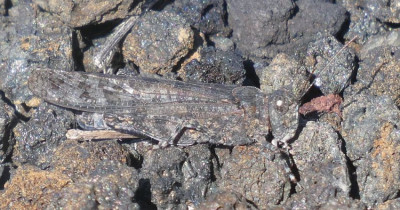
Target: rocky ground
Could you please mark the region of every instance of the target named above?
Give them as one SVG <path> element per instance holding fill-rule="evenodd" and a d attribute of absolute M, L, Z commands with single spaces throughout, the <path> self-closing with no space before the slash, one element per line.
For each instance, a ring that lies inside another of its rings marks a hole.
<path fill-rule="evenodd" d="M 96 1 L 68 0 L 33 1 L 0 0 L 0 140 L 0 209 L 53 209 L 57 208 L 84 209 L 100 208 L 109 209 L 165 209 L 233 209 L 265 209 L 269 208 L 300 209 L 364 209 L 368 208 L 389 209 L 400 209 L 400 30 L 400 6 L 396 1 L 378 0 L 224 0 L 130 1 L 126 0 Z M 303 99 L 297 134 L 292 140 L 288 158 L 298 182 L 291 182 L 281 164 L 270 150 L 254 145 L 229 147 L 221 145 L 202 144 L 185 147 L 158 148 L 153 142 L 136 140 L 73 141 L 65 137 L 67 130 L 78 127 L 77 118 L 81 113 L 51 105 L 34 96 L 27 87 L 27 81 L 31 72 L 38 68 L 114 73 L 129 76 L 157 74 L 171 79 L 255 86 L 268 93 L 277 85 L 284 85 L 301 78 L 291 72 L 299 69 L 313 73 L 316 80 L 315 84 Z M 112 30 L 129 16 L 137 16 L 134 26 L 115 49 L 115 56 L 105 69 L 97 68 L 93 58 L 107 41 Z M 156 2 L 147 13 L 145 7 Z M 357 38 L 344 47 L 353 37 Z"/>

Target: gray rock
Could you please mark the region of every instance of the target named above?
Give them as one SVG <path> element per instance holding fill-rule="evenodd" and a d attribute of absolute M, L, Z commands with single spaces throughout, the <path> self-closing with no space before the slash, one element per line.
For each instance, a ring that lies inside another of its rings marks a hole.
<path fill-rule="evenodd" d="M 308 122 L 296 140 L 292 144 L 292 148 L 291 153 L 300 178 L 297 189 L 297 193 L 284 204 L 291 208 L 314 208 L 319 205 L 328 203 L 332 200 L 339 199 L 346 199 L 351 189 L 351 184 L 346 161 L 346 157 L 342 150 L 342 143 L 336 131 L 329 125 L 325 123 L 312 122 Z"/>
<path fill-rule="evenodd" d="M 291 190 L 291 184 L 286 173 L 281 161 L 286 161 L 279 158 L 275 158 L 275 154 L 269 150 L 261 147 L 253 146 L 238 146 L 233 148 L 231 152 L 225 149 L 216 150 L 220 166 L 220 170 L 218 174 L 218 186 L 221 191 L 231 191 L 241 195 L 256 205 L 259 209 L 264 209 L 272 206 L 281 204 L 287 200 Z"/>
<path fill-rule="evenodd" d="M 295 2 L 297 6 L 298 11 L 288 22 L 288 32 L 290 36 L 290 40 L 298 40 L 296 44 L 298 47 L 295 49 L 298 51 L 302 48 L 306 47 L 308 42 L 315 40 L 314 35 L 317 33 L 325 33 L 336 37 L 349 17 L 344 7 L 339 4 L 333 4 L 332 1 L 310 0 L 300 0 Z"/>
<path fill-rule="evenodd" d="M 310 43 L 307 52 L 307 56 L 300 62 L 296 58 L 283 54 L 279 54 L 274 58 L 270 64 L 263 69 L 260 79 L 261 89 L 266 93 L 270 93 L 285 86 L 292 86 L 292 92 L 300 99 L 308 90 L 311 87 L 308 81 L 312 78 L 309 73 L 315 74 L 314 86 L 317 86 L 325 95 L 330 94 L 336 94 L 341 92 L 347 86 L 355 68 L 355 55 L 347 48 L 342 49 L 343 47 L 333 36 L 323 36 L 319 33 L 315 41 Z M 304 63 L 304 67 L 299 63 Z"/>
<path fill-rule="evenodd" d="M 316 86 L 320 89 L 323 94 L 336 94 L 342 92 L 345 87 L 347 86 L 355 68 L 355 55 L 350 48 L 343 48 L 343 45 L 338 42 L 333 36 L 325 36 L 318 34 L 315 42 L 310 43 L 307 52 L 307 65 L 308 71 L 314 73 L 316 77 L 314 84 Z"/>
<path fill-rule="evenodd" d="M 398 198 L 396 199 L 390 200 L 378 205 L 377 204 L 377 208 L 387 210 L 395 209 L 399 209 L 400 207 L 400 199 Z"/>
<path fill-rule="evenodd" d="M 39 12 L 36 17 L 33 9 L 29 3 L 20 2 L 20 3 L 9 9 L 9 16 L 3 17 L 0 26 L 0 55 L 1 59 L 0 84 L 0 89 L 4 91 L 6 96 L 15 104 L 18 105 L 31 99 L 31 95 L 26 85 L 30 70 L 41 67 L 45 67 L 70 70 L 74 65 L 74 61 L 72 53 L 72 31 L 61 22 L 52 18 L 49 14 Z M 23 108 L 18 110 L 22 112 Z"/>
<path fill-rule="evenodd" d="M 80 143 L 73 141 L 65 141 L 59 145 L 51 156 L 51 165 L 54 171 L 58 171 L 72 179 L 72 183 L 53 196 L 48 208 L 58 208 L 73 207 L 77 209 L 87 208 L 91 206 L 96 206 L 99 208 L 126 208 L 138 205 L 134 200 L 134 192 L 138 189 L 139 183 L 138 172 L 133 168 L 128 166 L 129 152 L 122 146 L 115 141 L 87 142 Z"/>
<path fill-rule="evenodd" d="M 72 181 L 67 176 L 57 171 L 43 170 L 28 164 L 23 164 L 12 174 L 12 178 L 7 182 L 6 191 L 2 191 L 0 195 L 0 208 L 5 209 L 9 208 L 22 209 L 32 208 L 39 209 L 44 209 L 51 203 L 50 201 L 54 195 L 56 195 Z"/>
<path fill-rule="evenodd" d="M 228 21 L 233 30 L 233 40 L 237 45 L 238 49 L 245 55 L 270 59 L 281 52 L 291 55 L 298 53 L 305 53 L 308 43 L 315 40 L 314 34 L 318 32 L 325 33 L 335 36 L 340 32 L 344 24 L 347 19 L 346 10 L 338 4 L 333 4 L 327 1 L 307 0 L 303 0 L 294 2 L 289 0 L 285 1 L 260 1 L 256 0 L 248 2 L 236 1 L 227 1 L 228 11 Z"/>
<path fill-rule="evenodd" d="M 11 117 L 14 110 L 4 102 L 0 99 L 0 189 L 4 189 L 4 185 L 6 180 L 8 179 L 9 173 L 11 169 L 8 160 L 12 156 L 13 148 L 15 144 L 15 139 L 12 134 L 12 128 L 16 125 L 16 121 L 15 117 Z"/>
<path fill-rule="evenodd" d="M 290 55 L 305 55 L 309 44 L 322 38 L 315 35 L 319 33 L 340 38 L 343 30 L 345 30 L 347 22 L 349 18 L 346 9 L 337 2 L 333 3 L 333 1 L 309 0 L 300 0 L 295 2 L 297 7 L 297 11 L 292 18 L 288 20 L 288 33 L 290 37 L 290 43 L 281 46 L 279 45 L 273 46 L 274 50 L 280 52 L 284 52 Z M 353 38 L 351 37 L 347 39 Z"/>
<path fill-rule="evenodd" d="M 1 197 L 1 208 L 11 204 L 17 208 L 22 206 L 52 209 L 67 208 L 81 209 L 94 208 L 121 208 L 125 209 L 134 208 L 138 208 L 139 204 L 134 201 L 134 192 L 138 189 L 139 183 L 138 173 L 134 168 L 127 166 L 128 152 L 119 144 L 115 141 L 91 142 L 79 143 L 75 141 L 66 141 L 57 146 L 52 153 L 47 157 L 51 162 L 46 170 L 27 164 L 23 164 L 14 171 L 13 178 L 8 185 L 8 189 L 12 189 L 3 194 L 7 197 Z"/>
<path fill-rule="evenodd" d="M 271 1 L 255 0 L 248 1 L 234 0 L 227 0 L 228 18 L 228 22 L 233 30 L 233 40 L 237 45 L 238 48 L 246 55 L 253 55 L 257 57 L 267 57 L 271 58 L 275 55 L 264 51 L 269 51 L 265 48 L 272 44 L 283 44 L 288 42 L 289 36 L 287 32 L 287 21 L 294 12 L 295 4 L 290 0 L 275 0 Z"/>
<path fill-rule="evenodd" d="M 54 15 L 62 21 L 66 23 L 72 27 L 80 27 L 85 26 L 91 24 L 95 24 L 104 23 L 111 20 L 122 19 L 129 15 L 137 15 L 141 13 L 140 6 L 136 6 L 136 1 L 124 0 L 114 0 L 110 1 L 106 0 L 86 1 L 82 0 L 74 1 L 76 0 L 52 0 L 48 1 L 40 0 L 35 0 L 34 3 L 44 10 Z M 138 4 L 140 5 L 144 2 L 142 1 Z"/>
<path fill-rule="evenodd" d="M 347 33 L 343 36 L 347 39 L 350 39 L 356 36 L 359 38 L 355 42 L 363 44 L 368 40 L 370 36 L 376 35 L 387 32 L 384 22 L 374 16 L 374 14 L 366 8 L 365 9 L 365 4 L 368 4 L 372 2 L 384 2 L 382 1 L 371 1 L 355 0 L 357 1 L 351 0 L 342 0 L 338 2 L 346 9 L 350 15 L 350 19 Z"/>
<path fill-rule="evenodd" d="M 237 54 L 232 51 L 224 51 L 216 49 L 212 47 L 204 47 L 200 50 L 198 59 L 194 59 L 185 65 L 183 70 L 187 81 L 194 81 L 208 83 L 235 84 L 241 84 L 243 81 L 245 76 L 245 72 L 243 64 L 243 60 L 240 55 Z"/>
<path fill-rule="evenodd" d="M 213 194 L 206 200 L 207 201 L 201 203 L 200 205 L 196 206 L 196 209 L 203 210 L 215 210 L 222 209 L 226 210 L 231 209 L 242 209 L 240 210 L 249 209 L 257 209 L 256 206 L 255 206 L 248 201 L 242 196 L 236 193 L 230 192 L 221 192 Z"/>
<path fill-rule="evenodd" d="M 343 113 L 343 125 L 341 133 L 345 141 L 347 155 L 354 166 L 359 190 L 359 195 L 362 201 L 370 206 L 398 197 L 398 189 L 400 189 L 400 182 L 398 178 L 400 175 L 400 168 L 399 164 L 400 158 L 400 133 L 399 129 L 400 115 L 400 111 L 389 97 L 385 96 L 373 96 L 364 94 L 360 94 L 347 99 Z"/>
<path fill-rule="evenodd" d="M 399 20 L 400 12 L 400 6 L 397 1 L 379 0 L 368 0 L 364 1 L 357 1 L 356 5 L 357 4 L 360 8 L 361 6 L 365 11 L 369 13 L 374 17 L 383 22 L 396 23 L 400 23 L 400 18 Z"/>
<path fill-rule="evenodd" d="M 285 54 L 278 54 L 272 61 L 270 64 L 262 69 L 262 74 L 260 78 L 261 89 L 264 93 L 269 94 L 284 87 L 291 86 L 291 92 L 294 94 L 295 98 L 299 99 L 306 93 L 310 86 L 309 81 L 309 76 L 305 68 L 301 66 L 299 62 L 294 58 Z"/>
<path fill-rule="evenodd" d="M 400 65 L 399 61 L 400 51 L 400 35 L 399 31 L 394 31 L 381 36 L 372 37 L 360 51 L 360 62 L 357 76 L 357 80 L 352 88 L 354 89 L 345 92 L 345 94 L 352 94 L 351 91 L 354 93 L 366 92 L 371 95 L 382 96 L 388 96 L 395 102 L 396 106 L 400 107 L 400 84 L 399 80 L 400 76 Z"/>
<path fill-rule="evenodd" d="M 202 33 L 207 35 L 212 34 L 220 34 L 225 35 L 229 32 L 229 28 L 227 27 L 225 21 L 226 11 L 224 8 L 224 0 L 176 0 L 171 4 L 166 6 L 165 10 L 172 10 L 181 16 L 185 18 L 190 25 Z"/>
<path fill-rule="evenodd" d="M 159 208 L 176 208 L 180 206 L 185 206 L 188 201 L 196 203 L 203 201 L 208 192 L 211 182 L 211 154 L 206 145 L 199 145 L 197 146 L 189 147 L 184 150 L 174 147 L 155 150 L 151 149 L 140 148 L 139 152 L 143 157 L 143 162 L 140 175 L 141 179 L 141 183 L 138 191 L 137 198 L 142 202 L 151 203 Z"/>
<path fill-rule="evenodd" d="M 123 209 L 137 209 L 141 206 L 134 201 L 135 192 L 139 186 L 139 180 L 137 171 L 120 163 L 108 160 L 104 160 L 95 165 L 95 169 L 85 177 L 77 180 L 69 186 L 64 188 L 58 193 L 53 196 L 51 201 L 47 207 L 48 209 L 57 208 L 69 208 L 84 209 L 93 208 L 116 209 L 122 208 Z"/>
<path fill-rule="evenodd" d="M 314 208 L 323 210 L 342 209 L 367 209 L 367 208 L 363 203 L 358 200 L 356 200 L 348 198 L 337 198 L 339 199 L 334 199 L 330 200 L 326 203 L 316 206 Z"/>
<path fill-rule="evenodd" d="M 7 8 L 8 10 L 7 6 L 8 2 L 7 0 L 1 0 L 0 3 L 0 15 L 3 16 L 7 14 Z"/>
<path fill-rule="evenodd" d="M 171 12 L 149 12 L 146 15 L 139 19 L 137 24 L 132 29 L 131 33 L 128 34 L 123 44 L 123 54 L 124 58 L 136 64 L 143 71 L 153 73 L 164 74 L 171 71 L 174 67 L 193 47 L 193 32 L 189 24 L 186 23 L 185 19 Z"/>
<path fill-rule="evenodd" d="M 35 111 L 31 118 L 28 122 L 18 124 L 13 131 L 16 135 L 17 145 L 14 149 L 20 152 L 18 152 L 13 154 L 13 161 L 20 163 L 29 163 L 40 168 L 45 168 L 49 166 L 49 157 L 65 138 L 65 134 L 69 128 L 73 125 L 73 121 L 74 117 L 72 112 L 43 102 Z"/>
<path fill-rule="evenodd" d="M 231 39 L 219 36 L 211 36 L 210 39 L 214 44 L 217 49 L 224 51 L 230 51 L 234 50 L 234 44 L 232 40 Z"/>
<path fill-rule="evenodd" d="M 381 35 L 372 36 L 363 46 L 360 52 L 360 56 L 362 60 L 370 58 L 368 57 L 367 57 L 370 52 L 371 51 L 381 47 L 400 47 L 400 31 L 398 30 L 392 30 L 394 31 L 387 32 Z"/>
<path fill-rule="evenodd" d="M 5 103 L 1 100 L 0 101 L 0 164 L 4 163 L 6 158 L 11 154 L 13 144 L 13 140 L 10 134 L 11 134 L 12 124 L 12 120 L 9 116 L 13 114 L 12 112 L 13 110 Z M 1 177 L 1 172 L 0 175 Z"/>

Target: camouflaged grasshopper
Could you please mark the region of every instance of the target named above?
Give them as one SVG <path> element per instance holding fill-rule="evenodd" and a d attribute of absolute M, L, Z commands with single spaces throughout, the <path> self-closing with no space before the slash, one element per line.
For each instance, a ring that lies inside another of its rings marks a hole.
<path fill-rule="evenodd" d="M 298 113 L 299 99 L 294 96 L 289 88 L 283 88 L 268 95 L 257 88 L 249 86 L 236 86 L 230 85 L 190 83 L 159 78 L 129 77 L 73 72 L 58 71 L 46 69 L 33 71 L 29 79 L 29 88 L 34 94 L 55 105 L 80 111 L 102 113 L 105 126 L 109 129 L 117 130 L 124 133 L 137 134 L 157 140 L 162 145 L 190 145 L 198 143 L 210 143 L 230 146 L 243 145 L 266 141 L 266 136 L 272 133 L 274 137 L 273 144 L 277 146 L 281 144 L 286 148 L 288 140 L 295 136 L 298 125 Z"/>

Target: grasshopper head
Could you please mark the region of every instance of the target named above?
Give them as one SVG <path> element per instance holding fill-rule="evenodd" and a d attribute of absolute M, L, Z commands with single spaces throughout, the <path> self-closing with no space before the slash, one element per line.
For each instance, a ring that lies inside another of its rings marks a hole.
<path fill-rule="evenodd" d="M 271 129 L 274 136 L 272 143 L 276 146 L 283 143 L 283 147 L 286 147 L 288 141 L 295 136 L 298 126 L 299 113 L 298 112 L 299 102 L 296 97 L 289 88 L 284 88 L 275 91 L 268 97 L 268 109 L 270 121 Z"/>

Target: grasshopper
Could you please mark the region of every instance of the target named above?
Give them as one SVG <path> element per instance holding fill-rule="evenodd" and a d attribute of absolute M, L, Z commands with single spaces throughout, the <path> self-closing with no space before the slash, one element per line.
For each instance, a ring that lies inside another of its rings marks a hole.
<path fill-rule="evenodd" d="M 250 144 L 265 141 L 267 135 L 272 132 L 274 136 L 273 144 L 287 146 L 287 142 L 295 135 L 298 124 L 298 106 L 299 102 L 286 87 L 268 95 L 256 87 L 213 84 L 190 83 L 159 78 L 137 77 L 128 78 L 120 76 L 89 73 L 59 71 L 47 69 L 40 69 L 32 72 L 28 82 L 30 90 L 36 95 L 53 104 L 63 107 L 86 112 L 93 112 L 103 114 L 104 123 L 111 129 L 150 137 L 158 141 L 163 145 L 181 145 L 185 146 L 197 143 L 210 143 L 230 146 Z"/>

